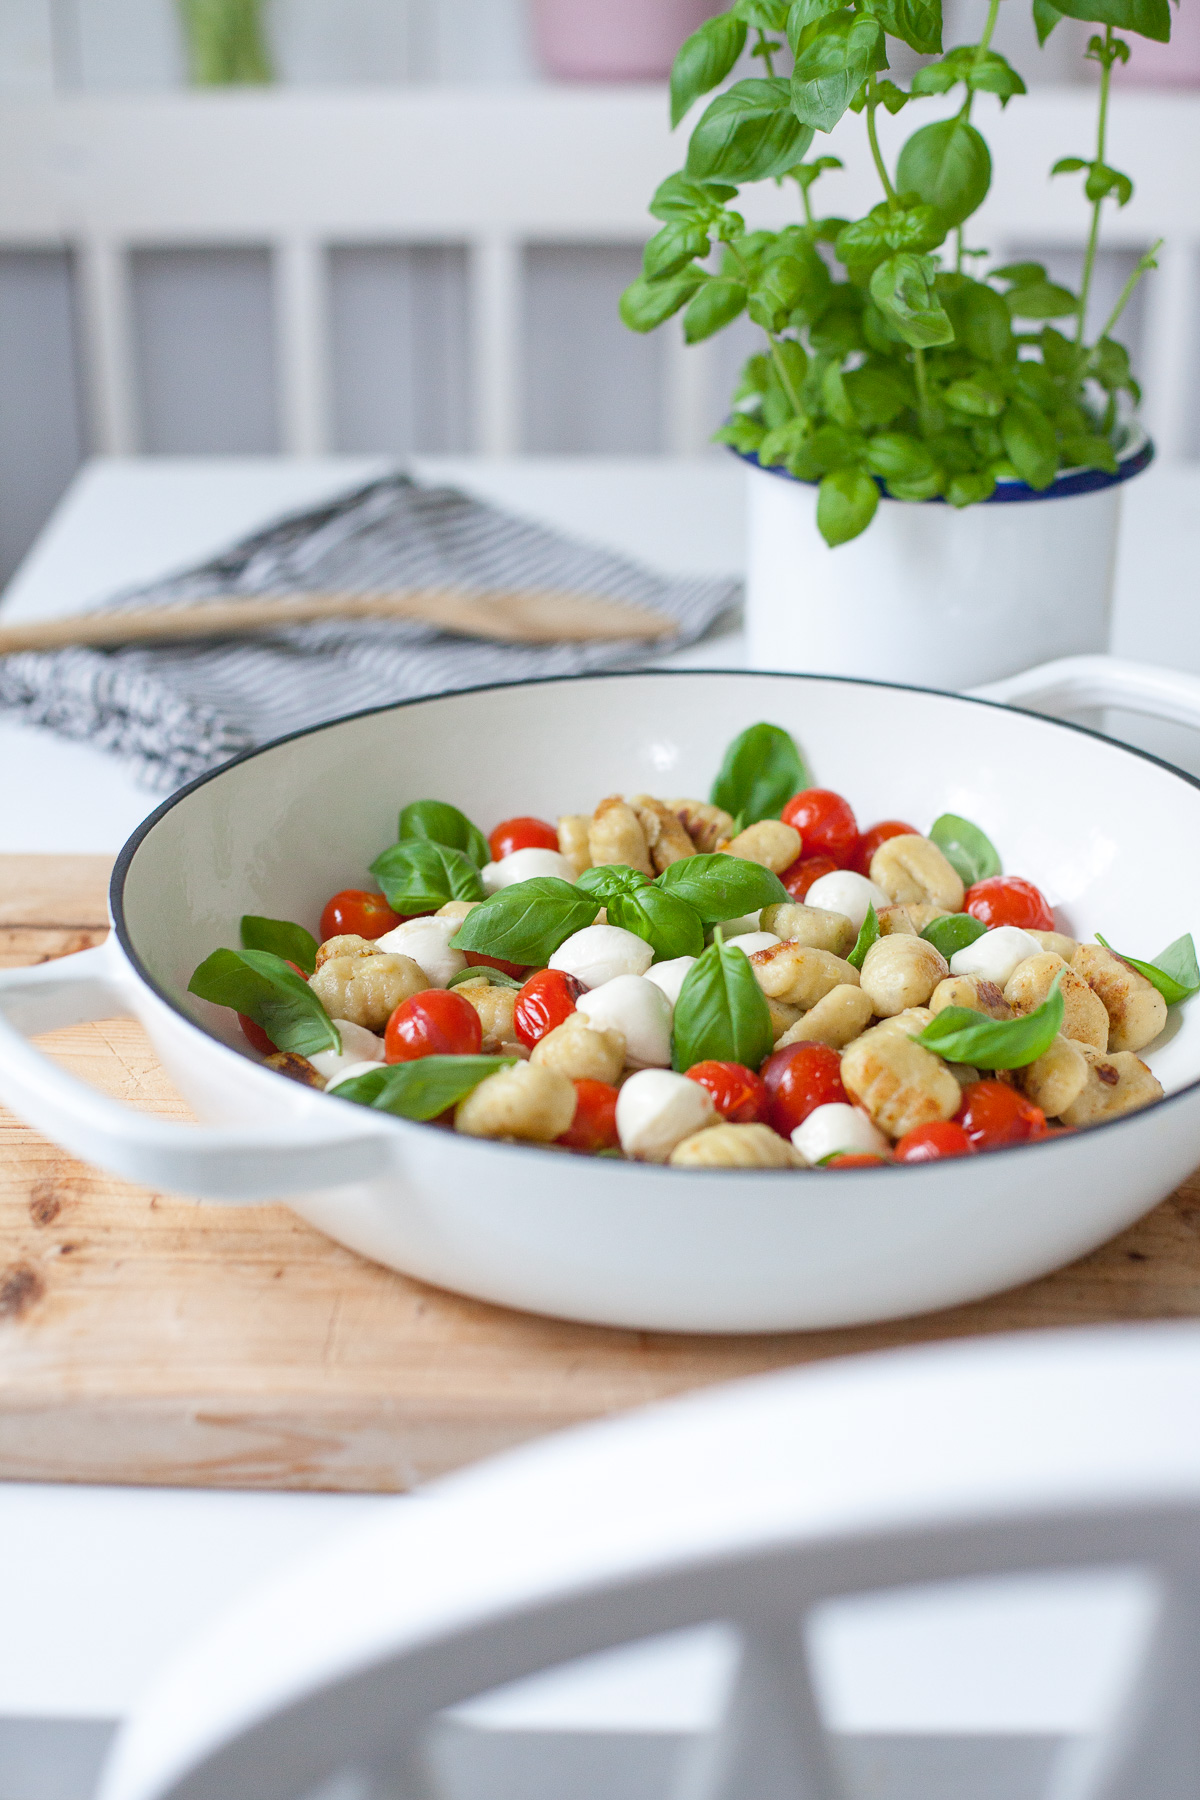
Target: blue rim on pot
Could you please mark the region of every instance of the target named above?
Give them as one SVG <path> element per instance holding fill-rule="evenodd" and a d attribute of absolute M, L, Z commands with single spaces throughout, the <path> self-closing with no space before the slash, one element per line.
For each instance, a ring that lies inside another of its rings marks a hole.
<path fill-rule="evenodd" d="M 1117 454 L 1118 468 L 1115 474 L 1093 468 L 1066 470 L 1059 473 L 1047 488 L 1038 490 L 1017 479 L 1000 479 L 992 495 L 976 505 L 1008 504 L 1064 498 L 1105 490 L 1123 483 L 1144 471 L 1154 459 L 1156 448 L 1140 423 L 1132 422 L 1124 427 L 1122 446 Z M 794 476 L 782 465 L 763 465 L 756 454 L 727 446 L 733 455 L 764 473 L 800 485 L 816 487 L 819 483 Z M 883 499 L 892 499 L 882 478 L 874 477 Z M 917 504 L 948 504 L 942 495 Z M 914 502 L 900 501 L 903 506 Z"/>

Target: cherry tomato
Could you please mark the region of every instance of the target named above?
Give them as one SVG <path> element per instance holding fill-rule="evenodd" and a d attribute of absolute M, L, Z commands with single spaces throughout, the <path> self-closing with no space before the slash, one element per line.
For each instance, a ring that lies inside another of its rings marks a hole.
<path fill-rule="evenodd" d="M 264 1029 L 248 1016 L 238 1013 L 237 1017 L 244 1035 L 252 1047 L 264 1055 L 273 1055 L 277 1048 Z M 303 970 L 286 958 L 289 967 L 306 982 L 308 977 Z"/>
<path fill-rule="evenodd" d="M 859 837 L 849 865 L 852 870 L 865 876 L 869 876 L 871 858 L 882 843 L 893 837 L 904 835 L 919 835 L 914 826 L 898 820 L 886 820 L 875 825 Z"/>
<path fill-rule="evenodd" d="M 975 1146 L 963 1125 L 950 1121 L 935 1121 L 915 1128 L 901 1138 L 895 1146 L 894 1157 L 897 1162 L 916 1163 L 951 1158 L 973 1153 Z"/>
<path fill-rule="evenodd" d="M 847 867 L 859 838 L 857 822 L 849 803 L 840 795 L 830 790 L 812 788 L 801 792 L 791 798 L 782 810 L 781 819 L 801 833 L 804 853 L 810 858 L 819 855 L 829 856 L 838 868 Z"/>
<path fill-rule="evenodd" d="M 466 998 L 452 990 L 428 989 L 401 1003 L 389 1018 L 385 1034 L 385 1061 L 389 1064 L 415 1060 L 432 1055 L 478 1055 L 482 1044 L 482 1027 L 479 1014 Z"/>
<path fill-rule="evenodd" d="M 1042 893 L 1031 883 L 1021 877 L 997 876 L 978 882 L 967 890 L 964 910 L 989 927 L 1014 926 L 1029 930 L 1051 931 L 1055 929 L 1053 914 Z"/>
<path fill-rule="evenodd" d="M 850 1104 L 840 1077 L 840 1056 L 831 1047 L 819 1043 L 799 1042 L 774 1052 L 763 1064 L 760 1073 L 768 1094 L 767 1122 L 782 1136 L 790 1139 L 791 1133 L 816 1107 L 830 1103 Z"/>
<path fill-rule="evenodd" d="M 545 821 L 532 817 L 522 816 L 506 820 L 493 829 L 488 839 L 494 861 L 499 861 L 518 850 L 532 848 L 559 850 L 559 840 L 557 830 Z"/>
<path fill-rule="evenodd" d="M 392 930 L 401 923 L 401 917 L 390 908 L 382 894 L 360 890 L 342 890 L 329 900 L 321 914 L 320 933 L 322 941 L 342 934 L 352 934 L 373 940 Z"/>
<path fill-rule="evenodd" d="M 249 1017 L 238 1013 L 237 1018 L 243 1033 L 252 1048 L 264 1055 L 270 1056 L 276 1052 L 276 1046 L 262 1027 Z"/>
<path fill-rule="evenodd" d="M 490 967 L 515 979 L 523 981 L 528 971 L 528 965 L 521 965 L 483 954 L 468 951 L 464 953 L 466 963 L 470 966 Z"/>
<path fill-rule="evenodd" d="M 862 1152 L 858 1153 L 843 1153 L 833 1157 L 822 1166 L 829 1169 L 848 1168 L 857 1168 L 886 1165 L 890 1159 L 880 1154 Z"/>
<path fill-rule="evenodd" d="M 742 1124 L 765 1122 L 767 1117 L 767 1089 L 762 1079 L 749 1068 L 738 1063 L 708 1060 L 696 1064 L 686 1071 L 687 1077 L 705 1088 L 710 1094 L 720 1117 L 728 1122 Z"/>
<path fill-rule="evenodd" d="M 1034 1140 L 1046 1134 L 1045 1114 L 1013 1088 L 996 1079 L 986 1078 L 968 1086 L 964 1091 L 962 1103 L 955 1117 L 976 1150 L 988 1150 Z"/>
<path fill-rule="evenodd" d="M 544 969 L 528 978 L 516 998 L 514 1010 L 514 1027 L 518 1038 L 531 1048 L 575 1011 L 575 1001 L 585 991 L 582 983 L 563 971 Z"/>
<path fill-rule="evenodd" d="M 596 1080 L 583 1078 L 574 1082 L 577 1098 L 576 1110 L 571 1126 L 555 1141 L 566 1148 L 592 1153 L 620 1146 L 615 1117 L 619 1091 L 613 1086 Z"/>
<path fill-rule="evenodd" d="M 780 879 L 794 901 L 802 902 L 813 883 L 822 876 L 837 871 L 839 865 L 829 856 L 821 855 L 808 858 L 799 858 L 783 871 Z"/>

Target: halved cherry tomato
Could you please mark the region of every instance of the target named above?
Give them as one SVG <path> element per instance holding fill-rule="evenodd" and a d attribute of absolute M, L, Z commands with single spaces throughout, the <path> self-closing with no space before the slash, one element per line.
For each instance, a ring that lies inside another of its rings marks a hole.
<path fill-rule="evenodd" d="M 482 1026 L 479 1014 L 466 998 L 452 990 L 428 989 L 400 1003 L 389 1018 L 385 1034 L 385 1061 L 389 1064 L 415 1060 L 432 1055 L 478 1055 L 482 1044 Z"/>
<path fill-rule="evenodd" d="M 343 890 L 333 896 L 327 903 L 321 915 L 320 934 L 322 941 L 342 934 L 353 934 L 373 941 L 401 924 L 401 917 L 391 909 L 382 894 L 360 890 Z"/>
<path fill-rule="evenodd" d="M 782 809 L 781 819 L 801 833 L 804 854 L 809 858 L 820 855 L 831 857 L 837 867 L 847 867 L 858 841 L 858 828 L 852 808 L 842 796 L 830 790 L 812 788 L 794 795 Z"/>
<path fill-rule="evenodd" d="M 842 1153 L 831 1158 L 821 1166 L 829 1169 L 870 1167 L 887 1164 L 890 1159 L 880 1154 L 861 1152 L 859 1153 Z"/>
<path fill-rule="evenodd" d="M 252 1048 L 266 1056 L 275 1054 L 277 1047 L 269 1037 L 264 1029 L 248 1016 L 238 1013 L 237 1017 L 243 1033 Z M 308 977 L 303 970 L 286 958 L 288 967 L 307 982 Z"/>
<path fill-rule="evenodd" d="M 956 1157 L 973 1153 L 975 1146 L 964 1127 L 954 1121 L 936 1121 L 915 1128 L 901 1138 L 895 1146 L 894 1157 L 897 1162 L 916 1163 Z"/>
<path fill-rule="evenodd" d="M 837 871 L 839 865 L 829 856 L 822 855 L 798 859 L 786 868 L 779 878 L 794 901 L 802 902 L 813 883 L 822 876 Z"/>
<path fill-rule="evenodd" d="M 1015 926 L 1028 930 L 1054 931 L 1055 927 L 1053 914 L 1044 896 L 1031 882 L 1016 876 L 996 876 L 976 883 L 967 890 L 964 910 L 990 928 L 1005 926 Z"/>
<path fill-rule="evenodd" d="M 499 861 L 518 850 L 530 848 L 559 850 L 558 830 L 547 822 L 534 817 L 522 816 L 506 820 L 493 829 L 488 840 L 494 861 Z"/>
<path fill-rule="evenodd" d="M 468 966 L 490 967 L 517 980 L 523 980 L 528 972 L 528 966 L 517 964 L 484 954 L 467 951 L 463 953 Z"/>
<path fill-rule="evenodd" d="M 1033 1140 L 1046 1135 L 1045 1114 L 1008 1084 L 992 1078 L 986 1078 L 968 1086 L 964 1091 L 962 1103 L 955 1117 L 976 1150 L 988 1150 Z"/>
<path fill-rule="evenodd" d="M 572 976 L 560 970 L 543 969 L 529 978 L 524 984 L 516 998 L 514 1009 L 514 1028 L 519 1039 L 531 1048 L 576 1010 L 575 1002 L 585 990 L 582 983 Z"/>
<path fill-rule="evenodd" d="M 764 1081 L 748 1067 L 735 1062 L 708 1060 L 696 1064 L 686 1071 L 687 1078 L 696 1082 L 708 1091 L 721 1118 L 732 1123 L 741 1124 L 765 1122 L 767 1117 L 768 1095 Z"/>
<path fill-rule="evenodd" d="M 782 1136 L 790 1139 L 792 1131 L 819 1106 L 831 1103 L 850 1104 L 840 1076 L 840 1056 L 829 1046 L 813 1042 L 799 1042 L 774 1052 L 763 1064 L 760 1073 L 768 1094 L 767 1122 Z"/>
<path fill-rule="evenodd" d="M 871 858 L 882 843 L 895 836 L 908 835 L 919 835 L 914 826 L 900 820 L 887 820 L 878 823 L 860 836 L 849 865 L 852 870 L 865 876 L 869 876 Z"/>
<path fill-rule="evenodd" d="M 620 1146 L 615 1116 L 619 1091 L 613 1086 L 593 1079 L 581 1078 L 574 1082 L 577 1098 L 576 1111 L 570 1127 L 554 1141 L 569 1149 L 592 1153 Z"/>

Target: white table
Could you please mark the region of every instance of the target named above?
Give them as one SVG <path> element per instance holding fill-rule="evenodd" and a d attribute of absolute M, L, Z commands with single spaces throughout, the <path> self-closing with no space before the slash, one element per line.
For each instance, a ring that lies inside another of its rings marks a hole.
<path fill-rule="evenodd" d="M 0 1485 L 0 1585 L 8 1627 L 0 1633 L 0 1800 L 79 1800 L 103 1725 L 120 1717 L 172 1649 L 257 1579 L 379 1506 L 408 1503 L 368 1497 L 170 1492 Z M 1060 1733 L 1084 1728 L 1103 1710 L 1142 1601 L 1130 1584 L 1073 1583 L 1068 1589 L 1028 1582 L 982 1595 L 845 1605 L 820 1630 L 826 1706 L 842 1730 Z M 199 558 L 276 513 L 333 494 L 390 466 L 377 458 L 100 460 L 84 469 L 8 590 L 2 613 L 13 621 L 64 613 Z M 422 476 L 451 480 L 540 520 L 597 539 L 669 570 L 735 574 L 743 568 L 741 472 L 727 460 L 423 459 L 415 465 Z M 1155 470 L 1127 491 L 1127 518 L 1119 565 L 1114 650 L 1200 671 L 1200 609 L 1193 605 L 1200 548 L 1200 472 Z M 0 756 L 10 773 L 0 818 L 0 851 L 114 851 L 159 797 L 142 791 L 109 756 L 1 721 Z M 583 1678 L 558 1676 L 479 1710 L 479 1718 L 513 1729 L 692 1729 L 709 1714 L 722 1678 L 719 1646 L 625 1661 Z M 743 660 L 741 638 L 726 633 L 670 660 L 690 666 L 727 666 Z"/>

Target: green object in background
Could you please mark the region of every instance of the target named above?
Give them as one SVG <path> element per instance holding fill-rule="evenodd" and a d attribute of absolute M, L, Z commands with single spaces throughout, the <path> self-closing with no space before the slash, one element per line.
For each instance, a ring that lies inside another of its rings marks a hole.
<path fill-rule="evenodd" d="M 263 0 L 180 0 L 180 9 L 187 45 L 190 76 L 194 85 L 205 86 L 269 84 L 274 78 L 265 32 Z"/>

